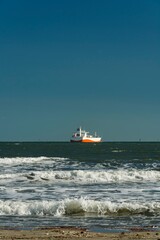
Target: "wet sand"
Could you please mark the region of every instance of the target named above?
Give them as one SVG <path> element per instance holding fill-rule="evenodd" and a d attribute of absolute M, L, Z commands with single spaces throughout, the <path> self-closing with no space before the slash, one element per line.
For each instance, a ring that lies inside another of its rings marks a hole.
<path fill-rule="evenodd" d="M 50 228 L 45 228 L 29 230 L 24 230 L 0 229 L 0 239 L 7 240 L 59 240 L 80 240 L 78 239 L 85 240 L 101 240 L 105 239 L 110 240 L 138 240 L 142 239 L 151 240 L 160 240 L 160 232 L 158 231 L 148 231 L 137 229 L 126 232 L 113 233 L 102 233 L 90 232 L 85 229 L 81 228 L 69 227 L 52 227 Z"/>

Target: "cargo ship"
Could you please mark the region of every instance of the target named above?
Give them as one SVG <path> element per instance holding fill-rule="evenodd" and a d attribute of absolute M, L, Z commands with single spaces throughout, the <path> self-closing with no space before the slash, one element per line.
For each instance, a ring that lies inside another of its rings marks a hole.
<path fill-rule="evenodd" d="M 78 127 L 76 132 L 74 132 L 70 140 L 70 142 L 90 142 L 90 143 L 94 142 L 92 143 L 96 142 L 100 142 L 102 141 L 101 137 L 97 136 L 96 132 L 95 135 L 92 135 L 88 132 L 87 132 L 80 127 Z"/>

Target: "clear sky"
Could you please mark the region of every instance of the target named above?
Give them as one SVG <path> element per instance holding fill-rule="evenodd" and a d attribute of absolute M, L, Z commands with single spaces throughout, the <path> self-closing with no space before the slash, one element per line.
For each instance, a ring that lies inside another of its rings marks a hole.
<path fill-rule="evenodd" d="M 32 141 L 36 140 L 47 141 L 68 141 L 73 131 L 80 125 L 90 132 L 97 131 L 105 141 L 135 141 L 141 139 L 147 141 L 160 140 L 160 0 L 154 0 L 33 0 L 0 0 L 0 141 Z"/>

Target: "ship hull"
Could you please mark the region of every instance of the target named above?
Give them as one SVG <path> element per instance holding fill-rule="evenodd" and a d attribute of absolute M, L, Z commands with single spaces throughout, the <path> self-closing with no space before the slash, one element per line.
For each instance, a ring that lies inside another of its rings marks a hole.
<path fill-rule="evenodd" d="M 70 142 L 78 142 L 91 143 L 101 142 L 101 138 L 83 138 L 81 139 L 71 139 Z"/>

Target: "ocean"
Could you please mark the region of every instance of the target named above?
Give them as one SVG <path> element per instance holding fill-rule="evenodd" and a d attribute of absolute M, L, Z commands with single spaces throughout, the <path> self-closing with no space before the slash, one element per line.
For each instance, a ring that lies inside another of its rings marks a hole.
<path fill-rule="evenodd" d="M 45 142 L 0 142 L 0 227 L 16 228 L 21 229 L 29 229 L 39 227 L 62 226 L 72 226 L 83 227 L 95 231 L 115 231 L 139 227 L 146 227 L 160 228 L 160 142 L 119 142 L 89 143 Z"/>

